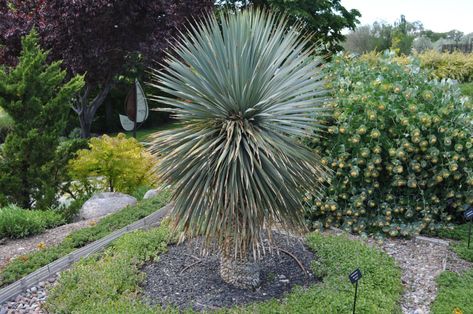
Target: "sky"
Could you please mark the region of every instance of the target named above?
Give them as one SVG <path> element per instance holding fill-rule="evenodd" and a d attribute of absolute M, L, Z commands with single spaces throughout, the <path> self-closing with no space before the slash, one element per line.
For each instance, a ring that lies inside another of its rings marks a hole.
<path fill-rule="evenodd" d="M 360 25 L 371 24 L 375 21 L 384 21 L 392 24 L 394 21 L 398 20 L 401 14 L 405 15 L 408 22 L 421 21 L 425 29 L 429 29 L 438 32 L 446 32 L 453 29 L 457 29 L 467 34 L 473 32 L 473 0 L 341 0 L 342 5 L 348 9 L 357 9 L 361 12 Z"/>

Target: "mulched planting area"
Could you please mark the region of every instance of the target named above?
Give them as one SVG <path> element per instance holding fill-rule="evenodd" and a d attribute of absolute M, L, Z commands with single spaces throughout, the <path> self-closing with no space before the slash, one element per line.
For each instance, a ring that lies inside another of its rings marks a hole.
<path fill-rule="evenodd" d="M 297 285 L 305 287 L 320 280 L 310 272 L 310 265 L 315 256 L 299 239 L 279 234 L 274 234 L 272 243 L 274 247 L 280 248 L 279 254 L 275 251 L 271 254 L 264 255 L 260 262 L 262 285 L 254 291 L 240 289 L 225 283 L 219 276 L 219 258 L 217 254 L 211 254 L 201 257 L 202 239 L 191 240 L 179 245 L 170 246 L 168 252 L 159 256 L 159 261 L 147 265 L 142 269 L 146 274 L 146 279 L 143 284 L 145 302 L 152 305 L 172 306 L 181 309 L 208 310 L 266 300 L 274 298 L 280 298 L 287 292 Z M 282 250 L 286 251 L 295 256 L 305 269 L 305 273 L 296 260 Z"/>

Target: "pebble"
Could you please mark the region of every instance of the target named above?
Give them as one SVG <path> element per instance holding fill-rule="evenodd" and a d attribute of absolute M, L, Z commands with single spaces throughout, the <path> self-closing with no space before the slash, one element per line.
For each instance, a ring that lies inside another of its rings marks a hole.
<path fill-rule="evenodd" d="M 0 305 L 0 314 L 41 314 L 45 313 L 42 309 L 42 304 L 46 301 L 47 295 L 47 289 L 51 287 L 55 282 L 57 276 L 49 278 L 47 281 L 42 281 L 36 286 L 31 287 L 26 290 L 23 294 L 17 296 L 9 302 Z"/>

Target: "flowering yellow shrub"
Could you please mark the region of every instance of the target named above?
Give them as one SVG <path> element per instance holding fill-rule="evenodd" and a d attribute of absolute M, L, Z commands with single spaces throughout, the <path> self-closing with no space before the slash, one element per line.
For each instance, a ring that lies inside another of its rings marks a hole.
<path fill-rule="evenodd" d="M 426 229 L 433 231 L 447 226 L 461 215 L 465 204 L 473 204 L 473 107 L 462 95 L 457 85 L 447 81 L 428 81 L 428 72 L 420 71 L 418 63 L 399 64 L 392 54 L 387 53 L 372 63 L 361 58 L 337 57 L 326 68 L 333 99 L 326 105 L 333 109 L 333 117 L 327 121 L 327 133 L 325 138 L 313 137 L 310 144 L 319 155 L 323 156 L 322 163 L 332 168 L 335 175 L 330 186 L 322 199 L 313 199 L 307 214 L 316 227 L 333 226 L 357 233 L 373 233 L 382 236 L 407 236 L 417 234 Z"/>

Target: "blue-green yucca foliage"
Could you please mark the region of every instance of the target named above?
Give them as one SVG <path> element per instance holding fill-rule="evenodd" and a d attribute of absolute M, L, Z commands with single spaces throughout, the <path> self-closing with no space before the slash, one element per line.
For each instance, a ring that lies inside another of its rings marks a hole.
<path fill-rule="evenodd" d="M 165 61 L 165 70 L 155 72 L 152 85 L 169 95 L 156 98 L 171 107 L 167 110 L 182 122 L 183 127 L 158 134 L 154 139 L 152 150 L 162 159 L 157 168 L 160 177 L 175 188 L 173 214 L 177 226 L 190 236 L 202 235 L 218 244 L 225 256 L 244 258 L 250 251 L 254 257 L 263 250 L 262 238 L 267 229 L 276 223 L 283 227 L 299 231 L 303 224 L 303 213 L 301 202 L 306 191 L 318 191 L 328 174 L 318 157 L 299 143 L 298 138 L 311 134 L 317 127 L 317 119 L 325 113 L 321 106 L 326 94 L 320 70 L 320 59 L 314 56 L 314 50 L 308 47 L 309 39 L 299 27 L 287 27 L 286 18 L 257 10 L 246 10 L 241 12 L 209 16 L 193 26 L 180 39 Z"/>

